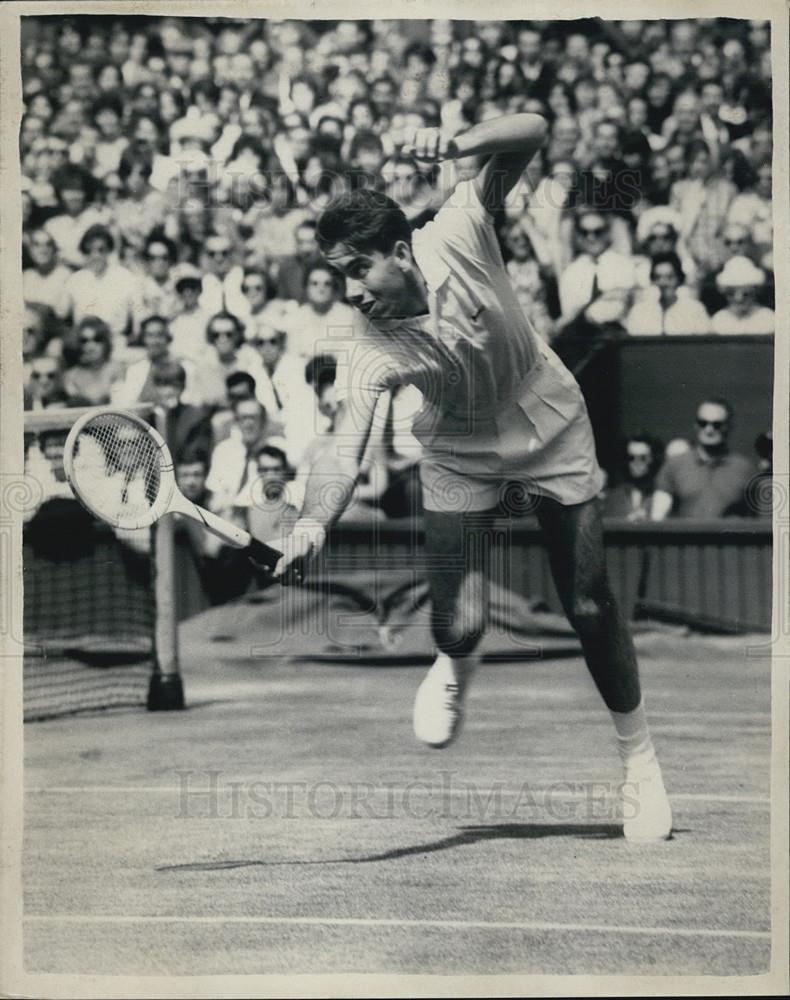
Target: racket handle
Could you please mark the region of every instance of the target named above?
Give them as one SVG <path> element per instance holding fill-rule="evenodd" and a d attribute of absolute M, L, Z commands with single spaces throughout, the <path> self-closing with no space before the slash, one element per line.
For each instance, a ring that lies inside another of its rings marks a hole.
<path fill-rule="evenodd" d="M 258 540 L 253 538 L 247 548 L 248 557 L 257 565 L 273 571 L 282 556 L 282 552 Z"/>

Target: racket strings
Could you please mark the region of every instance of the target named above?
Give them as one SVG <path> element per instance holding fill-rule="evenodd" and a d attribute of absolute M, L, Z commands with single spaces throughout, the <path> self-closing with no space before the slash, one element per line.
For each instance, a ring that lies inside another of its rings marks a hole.
<path fill-rule="evenodd" d="M 75 490 L 83 496 L 100 516 L 115 523 L 120 527 L 138 525 L 142 521 L 150 520 L 162 483 L 161 469 L 162 454 L 156 441 L 146 429 L 122 414 L 106 413 L 97 415 L 85 424 L 75 440 L 72 464 L 72 479 Z"/>

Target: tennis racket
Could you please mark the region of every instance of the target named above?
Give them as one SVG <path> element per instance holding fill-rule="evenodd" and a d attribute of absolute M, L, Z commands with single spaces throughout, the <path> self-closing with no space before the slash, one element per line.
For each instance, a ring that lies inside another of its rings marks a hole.
<path fill-rule="evenodd" d="M 177 487 L 172 456 L 162 436 L 142 418 L 122 410 L 104 408 L 87 413 L 78 419 L 69 431 L 64 450 L 64 467 L 68 481 L 75 495 L 91 514 L 118 529 L 140 529 L 151 525 L 168 513 L 179 513 L 199 523 L 230 546 L 246 549 L 251 561 L 268 570 L 273 570 L 283 553 L 255 539 L 244 529 L 188 500 Z"/>

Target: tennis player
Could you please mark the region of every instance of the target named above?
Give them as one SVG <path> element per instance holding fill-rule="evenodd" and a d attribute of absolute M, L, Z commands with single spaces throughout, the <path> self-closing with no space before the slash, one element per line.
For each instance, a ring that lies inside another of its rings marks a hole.
<path fill-rule="evenodd" d="M 466 691 L 479 658 L 477 649 L 486 625 L 490 521 L 501 510 L 510 482 L 522 483 L 543 530 L 556 585 L 570 621 L 580 637 L 588 668 L 613 720 L 633 812 L 624 817 L 624 836 L 634 842 L 668 839 L 671 831 L 671 811 L 646 721 L 632 638 L 614 602 L 606 574 L 598 495 L 603 483 L 584 399 L 574 378 L 532 329 L 511 286 L 497 243 L 493 219 L 546 137 L 546 123 L 540 115 L 516 114 L 480 123 L 450 140 L 433 127 L 415 131 L 407 150 L 425 163 L 485 157 L 481 170 L 456 185 L 434 219 L 413 233 L 398 204 L 379 192 L 364 189 L 337 197 L 318 219 L 317 240 L 327 260 L 348 278 L 349 299 L 369 321 L 346 351 L 337 390 L 344 401 L 337 425 L 338 450 L 324 453 L 311 469 L 303 511 L 292 535 L 279 543 L 284 553 L 274 572 L 289 581 L 323 545 L 326 531 L 350 501 L 363 452 L 377 416 L 377 399 L 397 384 L 417 385 L 425 401 L 411 428 L 423 447 L 421 475 L 433 629 L 438 655 L 416 694 L 413 719 L 416 736 L 431 747 L 446 747 L 458 734 Z"/>

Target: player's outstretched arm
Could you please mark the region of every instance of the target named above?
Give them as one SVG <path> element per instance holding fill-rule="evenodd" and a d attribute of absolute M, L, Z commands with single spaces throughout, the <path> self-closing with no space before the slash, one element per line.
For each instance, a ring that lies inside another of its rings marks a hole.
<path fill-rule="evenodd" d="M 377 397 L 373 394 L 355 397 L 353 403 L 342 403 L 330 444 L 322 452 L 311 468 L 307 479 L 303 510 L 290 535 L 280 541 L 272 540 L 271 544 L 284 553 L 274 571 L 274 576 L 287 578 L 299 572 L 302 564 L 316 555 L 323 546 L 327 531 L 345 510 L 351 501 L 372 427 Z"/>
<path fill-rule="evenodd" d="M 519 180 L 530 161 L 546 139 L 547 121 L 539 114 L 519 113 L 479 123 L 450 139 L 438 128 L 417 129 L 407 140 L 402 151 L 420 160 L 431 162 L 475 156 L 489 156 L 478 177 L 482 201 L 490 213 L 494 213 L 503 206 L 506 197 Z"/>

